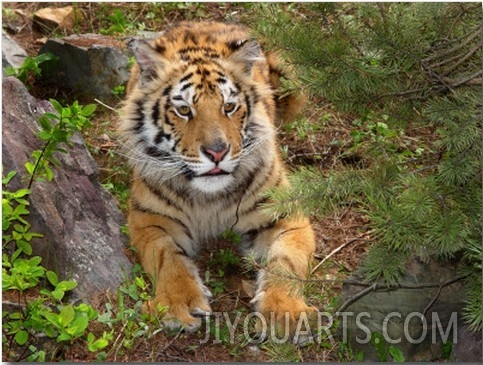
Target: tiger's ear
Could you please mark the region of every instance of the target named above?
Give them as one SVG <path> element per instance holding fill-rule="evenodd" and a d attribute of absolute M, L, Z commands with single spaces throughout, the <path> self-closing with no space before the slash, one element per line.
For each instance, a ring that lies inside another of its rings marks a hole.
<path fill-rule="evenodd" d="M 258 41 L 251 39 L 247 39 L 243 40 L 240 40 L 228 43 L 228 47 L 233 51 L 229 58 L 232 62 L 239 63 L 243 64 L 243 69 L 247 74 L 251 73 L 252 68 L 255 62 L 265 59 L 260 45 Z"/>
<path fill-rule="evenodd" d="M 154 79 L 161 69 L 162 70 L 165 63 L 165 59 L 162 55 L 163 48 L 161 46 L 153 47 L 148 41 L 140 39 L 133 39 L 128 44 L 129 48 L 133 53 L 140 70 L 140 75 L 139 79 L 142 85 Z"/>

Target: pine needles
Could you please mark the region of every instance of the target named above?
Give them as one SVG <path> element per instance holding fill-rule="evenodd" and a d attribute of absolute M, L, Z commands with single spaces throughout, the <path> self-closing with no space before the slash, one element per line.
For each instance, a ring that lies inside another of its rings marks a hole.
<path fill-rule="evenodd" d="M 325 100 L 353 120 L 352 143 L 340 156 L 357 155 L 361 162 L 356 165 L 340 163 L 335 171 L 302 168 L 292 176 L 292 188 L 270 192 L 271 203 L 266 207 L 275 216 L 302 211 L 306 214 L 326 215 L 335 210 L 349 207 L 365 214 L 374 244 L 362 266 L 368 281 L 384 280 L 390 285 L 396 284 L 411 257 L 460 260 L 466 270 L 467 302 L 464 316 L 472 329 L 481 330 L 481 265 L 482 255 L 481 212 L 482 208 L 481 181 L 482 132 L 481 9 L 477 4 L 433 3 L 343 3 L 337 4 L 309 4 L 287 5 L 261 4 L 257 10 L 259 14 L 258 31 L 275 46 L 284 48 L 286 57 L 292 60 L 309 95 Z"/>

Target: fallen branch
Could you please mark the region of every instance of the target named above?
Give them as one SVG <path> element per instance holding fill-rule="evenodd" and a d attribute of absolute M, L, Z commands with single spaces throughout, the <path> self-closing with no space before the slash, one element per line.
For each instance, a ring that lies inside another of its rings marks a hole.
<path fill-rule="evenodd" d="M 373 291 L 376 291 L 377 287 L 377 283 L 374 283 L 369 287 L 361 291 L 342 304 L 336 311 L 337 316 L 345 310 L 348 306 L 357 301 L 369 293 Z"/>
<path fill-rule="evenodd" d="M 337 309 L 336 313 L 340 313 L 344 311 L 347 307 L 371 292 L 379 290 L 380 291 L 392 291 L 400 289 L 415 289 L 438 288 L 438 292 L 432 300 L 426 307 L 423 312 L 423 315 L 428 311 L 438 298 L 443 288 L 467 277 L 469 275 L 461 275 L 450 278 L 442 283 L 433 283 L 411 284 L 400 284 L 392 285 L 372 283 L 357 281 L 346 280 L 344 283 L 359 286 L 365 286 L 366 288 L 353 296 L 346 301 Z"/>

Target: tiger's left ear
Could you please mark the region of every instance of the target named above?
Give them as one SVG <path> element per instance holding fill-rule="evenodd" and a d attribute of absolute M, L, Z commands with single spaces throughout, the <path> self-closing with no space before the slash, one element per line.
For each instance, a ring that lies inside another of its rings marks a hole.
<path fill-rule="evenodd" d="M 248 74 L 251 73 L 252 68 L 255 62 L 265 59 L 260 45 L 258 41 L 252 39 L 250 40 L 246 39 L 244 40 L 240 40 L 228 43 L 228 47 L 234 52 L 228 57 L 232 62 L 239 63 L 243 64 L 244 71 Z"/>

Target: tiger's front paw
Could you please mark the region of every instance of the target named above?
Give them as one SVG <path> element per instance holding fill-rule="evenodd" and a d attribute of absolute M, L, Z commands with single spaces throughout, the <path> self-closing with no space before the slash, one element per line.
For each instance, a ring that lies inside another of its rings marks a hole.
<path fill-rule="evenodd" d="M 260 291 L 252 301 L 255 305 L 255 309 L 259 312 L 265 323 L 262 323 L 262 328 L 259 328 L 259 332 L 264 330 L 266 336 L 275 336 L 279 340 L 283 338 L 289 339 L 301 346 L 305 345 L 312 340 L 317 326 L 316 323 L 318 311 L 316 307 L 308 306 L 302 297 L 289 295 L 285 289 L 275 288 L 270 288 L 264 291 Z"/>
<path fill-rule="evenodd" d="M 159 291 L 155 299 L 147 302 L 143 305 L 143 312 L 148 313 L 154 316 L 158 315 L 161 311 L 168 310 L 163 315 L 161 320 L 166 327 L 170 329 L 181 329 L 189 333 L 195 332 L 202 325 L 202 318 L 210 315 L 212 311 L 208 301 L 212 294 L 204 285 L 200 290 L 193 292 L 180 290 L 173 295 L 160 295 Z"/>

